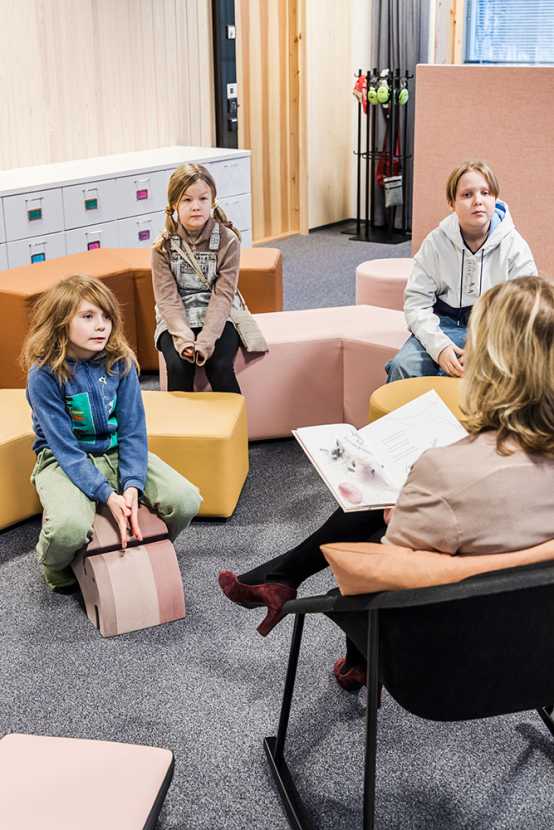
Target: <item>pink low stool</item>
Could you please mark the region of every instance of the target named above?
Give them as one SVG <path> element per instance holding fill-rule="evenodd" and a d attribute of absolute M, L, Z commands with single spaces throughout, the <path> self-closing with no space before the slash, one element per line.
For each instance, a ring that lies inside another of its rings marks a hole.
<path fill-rule="evenodd" d="M 356 304 L 362 304 L 398 310 L 403 310 L 404 304 L 404 290 L 414 262 L 414 258 L 388 258 L 367 261 L 360 264 L 356 270 Z"/>
<path fill-rule="evenodd" d="M 71 566 L 82 592 L 88 617 L 105 638 L 181 619 L 185 616 L 183 583 L 174 547 L 169 539 L 166 524 L 145 506 L 141 505 L 137 514 L 143 538 L 141 542 L 130 535 L 127 549 L 122 551 L 119 533 L 110 511 L 105 506 L 98 509 L 93 528 L 93 536 L 87 547 L 78 553 Z"/>
<path fill-rule="evenodd" d="M 5 830 L 88 830 L 153 830 L 173 776 L 174 760 L 172 751 L 161 748 L 104 741 L 12 733 L 0 739 L 0 826 Z"/>

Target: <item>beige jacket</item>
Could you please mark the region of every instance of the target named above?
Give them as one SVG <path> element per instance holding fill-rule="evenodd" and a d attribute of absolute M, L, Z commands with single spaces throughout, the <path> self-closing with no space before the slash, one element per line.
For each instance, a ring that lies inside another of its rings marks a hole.
<path fill-rule="evenodd" d="M 228 319 L 237 291 L 240 261 L 240 242 L 232 231 L 220 224 L 220 244 L 217 252 L 210 252 L 210 239 L 215 223 L 214 219 L 210 218 L 194 242 L 179 223 L 177 234 L 186 240 L 195 254 L 201 254 L 204 259 L 214 258 L 213 274 L 207 275 L 212 285 L 211 294 L 192 274 L 183 274 L 183 281 L 178 285 L 172 272 L 167 244 L 162 251 L 152 249 L 152 273 L 153 287 L 156 304 L 156 319 L 155 344 L 163 331 L 169 331 L 179 354 L 192 345 L 205 361 L 213 354 L 215 343 L 220 336 Z M 196 339 L 192 328 L 202 327 Z M 191 303 L 186 302 L 188 298 L 192 299 Z"/>
<path fill-rule="evenodd" d="M 432 449 L 425 452 L 415 464 L 401 493 L 383 541 L 416 549 L 434 550 L 453 554 L 458 552 L 481 554 L 508 552 L 536 545 L 554 537 L 554 460 L 530 456 L 520 449 L 505 457 L 496 452 L 496 433 L 483 433 L 475 437 L 467 437 L 448 447 Z"/>

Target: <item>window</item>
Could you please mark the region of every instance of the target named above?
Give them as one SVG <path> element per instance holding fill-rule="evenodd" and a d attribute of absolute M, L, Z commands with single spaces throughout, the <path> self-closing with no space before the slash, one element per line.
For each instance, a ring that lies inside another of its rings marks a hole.
<path fill-rule="evenodd" d="M 554 0 L 466 0 L 466 38 L 465 63 L 503 64 L 554 64 Z"/>

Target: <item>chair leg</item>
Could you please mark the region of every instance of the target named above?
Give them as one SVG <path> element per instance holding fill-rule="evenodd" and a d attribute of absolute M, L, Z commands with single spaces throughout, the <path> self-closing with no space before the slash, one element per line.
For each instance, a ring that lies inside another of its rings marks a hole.
<path fill-rule="evenodd" d="M 290 825 L 293 830 L 313 830 L 313 826 L 309 819 L 288 767 L 284 758 L 284 747 L 289 720 L 304 623 L 304 614 L 296 614 L 284 690 L 278 729 L 276 737 L 265 737 L 264 746 L 270 769 Z"/>
<path fill-rule="evenodd" d="M 367 697 L 365 754 L 363 812 L 363 830 L 373 830 L 375 813 L 375 795 L 377 720 L 380 700 L 381 685 L 379 679 L 379 624 L 378 611 L 368 611 L 367 649 Z"/>
<path fill-rule="evenodd" d="M 549 705 L 536 710 L 541 718 L 553 737 L 554 737 L 554 717 L 553 719 L 554 706 Z"/>

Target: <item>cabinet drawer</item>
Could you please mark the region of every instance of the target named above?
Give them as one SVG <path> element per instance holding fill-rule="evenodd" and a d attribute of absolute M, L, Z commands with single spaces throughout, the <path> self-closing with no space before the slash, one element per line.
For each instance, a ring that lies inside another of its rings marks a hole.
<path fill-rule="evenodd" d="M 62 189 L 65 224 L 66 229 L 79 228 L 116 219 L 118 214 L 116 180 L 112 179 L 69 186 Z"/>
<path fill-rule="evenodd" d="M 8 264 L 10 268 L 36 263 L 52 259 L 66 255 L 66 251 L 65 236 L 63 232 L 45 236 L 9 242 L 7 244 Z"/>
<path fill-rule="evenodd" d="M 173 170 L 147 172 L 116 179 L 119 216 L 126 217 L 155 212 L 164 210 L 167 202 L 167 186 L 169 178 Z"/>
<path fill-rule="evenodd" d="M 66 231 L 65 237 L 66 241 L 67 254 L 73 254 L 101 248 L 109 248 L 118 247 L 119 243 L 117 221 Z"/>
<path fill-rule="evenodd" d="M 118 221 L 119 237 L 119 247 L 151 247 L 153 243 L 163 228 L 164 222 L 164 211 L 161 211 Z"/>
<path fill-rule="evenodd" d="M 4 244 L 0 244 L 0 271 L 8 269 L 7 252 L 7 246 Z"/>
<path fill-rule="evenodd" d="M 210 162 L 205 165 L 214 178 L 216 183 L 218 200 L 224 198 L 241 194 L 250 193 L 250 157 L 241 158 L 216 162 Z"/>
<path fill-rule="evenodd" d="M 62 198 L 61 188 L 33 192 L 5 197 L 3 203 L 6 231 L 6 241 L 10 241 L 49 234 L 64 229 Z"/>
<path fill-rule="evenodd" d="M 232 223 L 241 231 L 251 229 L 251 198 L 249 194 L 245 195 L 236 197 L 230 197 L 218 200 L 219 203 Z"/>

